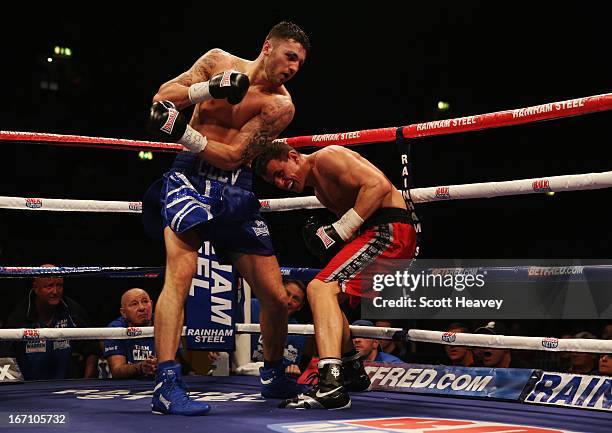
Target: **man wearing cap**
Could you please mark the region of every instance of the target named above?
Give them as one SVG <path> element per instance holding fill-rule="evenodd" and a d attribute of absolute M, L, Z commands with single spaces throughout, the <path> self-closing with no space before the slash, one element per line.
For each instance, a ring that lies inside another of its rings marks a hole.
<path fill-rule="evenodd" d="M 381 339 L 379 341 L 380 347 L 380 351 L 386 353 L 393 355 L 398 358 L 400 358 L 403 362 L 407 362 L 409 355 L 407 346 L 405 342 L 391 340 Z M 383 319 L 379 319 L 374 321 L 374 326 L 379 327 L 386 328 L 390 328 L 394 327 L 393 323 L 389 320 Z"/>
<path fill-rule="evenodd" d="M 570 364 L 569 373 L 580 374 L 597 374 L 598 364 L 597 354 L 592 353 L 570 352 Z M 575 334 L 573 338 L 580 339 L 596 339 L 597 337 L 589 331 L 582 331 Z"/>
<path fill-rule="evenodd" d="M 530 368 L 517 359 L 512 357 L 512 352 L 508 349 L 486 348 L 479 347 L 474 349 L 474 354 L 483 366 L 493 368 Z M 503 322 L 495 321 L 491 321 L 480 327 L 475 330 L 475 334 L 505 335 L 509 335 L 508 328 Z"/>

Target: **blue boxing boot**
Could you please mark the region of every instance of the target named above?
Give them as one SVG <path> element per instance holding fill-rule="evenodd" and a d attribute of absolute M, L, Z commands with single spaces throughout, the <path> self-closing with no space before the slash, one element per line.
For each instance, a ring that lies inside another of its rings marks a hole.
<path fill-rule="evenodd" d="M 181 365 L 173 361 L 166 361 L 157 365 L 156 383 L 152 399 L 151 408 L 153 413 L 158 414 L 180 415 L 191 416 L 205 415 L 211 410 L 211 406 L 207 403 L 194 401 L 189 396 L 186 386 L 181 377 Z"/>
<path fill-rule="evenodd" d="M 310 386 L 298 384 L 295 379 L 288 377 L 285 373 L 285 369 L 282 360 L 275 362 L 265 362 L 263 368 L 260 368 L 261 394 L 264 398 L 288 399 L 310 390 Z"/>

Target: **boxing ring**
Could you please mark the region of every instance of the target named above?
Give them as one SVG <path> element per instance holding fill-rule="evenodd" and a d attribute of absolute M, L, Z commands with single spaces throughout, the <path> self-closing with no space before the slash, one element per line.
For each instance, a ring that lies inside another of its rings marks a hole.
<path fill-rule="evenodd" d="M 152 393 L 152 382 L 133 380 L 112 381 L 86 380 L 8 385 L 1 387 L 2 412 L 33 412 L 67 414 L 66 428 L 47 426 L 21 426 L 16 431 L 28 432 L 49 431 L 102 432 L 110 429 L 114 432 L 177 431 L 221 431 L 229 433 L 250 432 L 360 432 L 364 433 L 397 432 L 491 432 L 552 433 L 568 431 L 609 432 L 611 414 L 572 409 L 531 406 L 510 402 L 493 402 L 455 398 L 381 392 L 352 393 L 353 405 L 351 411 L 295 411 L 276 408 L 276 402 L 263 400 L 259 394 L 258 378 L 246 376 L 224 377 L 187 377 L 186 381 L 194 398 L 214 404 L 214 411 L 204 418 L 198 417 L 155 416 L 150 413 L 150 397 Z"/>
<path fill-rule="evenodd" d="M 220 430 L 228 432 L 469 432 L 608 432 L 612 423 L 612 381 L 600 377 L 598 384 L 604 394 L 597 407 L 565 407 L 525 403 L 525 394 L 515 401 L 426 394 L 415 392 L 394 392 L 381 389 L 370 392 L 352 394 L 353 406 L 351 411 L 297 411 L 276 409 L 277 402 L 263 400 L 259 395 L 258 378 L 248 376 L 210 377 L 186 377 L 192 396 L 199 400 L 213 402 L 214 411 L 204 419 L 151 415 L 149 406 L 153 382 L 138 380 L 81 380 L 0 384 L 0 411 L 5 419 L 8 414 L 28 413 L 65 414 L 66 425 L 21 425 L 19 431 L 38 431 L 44 427 L 59 431 L 68 428 L 78 431 L 96 431 L 111 428 L 115 431 Z M 524 108 L 398 127 L 282 139 L 294 147 L 382 143 L 529 123 L 603 111 L 612 110 L 612 93 Z M 608 188 L 612 187 L 612 171 L 504 181 L 410 189 L 406 182 L 401 191 L 415 203 Z M 461 345 L 559 351 L 574 350 L 596 353 L 612 353 L 612 341 L 592 340 L 549 341 L 544 337 L 519 337 L 461 334 L 449 336 L 442 332 L 413 329 L 351 327 L 355 336 Z M 0 131 L 0 141 L 128 150 L 174 152 L 182 150 L 181 145 L 140 141 L 25 132 Z M 37 211 L 140 213 L 143 205 L 138 201 L 131 202 L 13 197 L 0 197 L 0 208 Z M 73 268 L 0 267 L 0 277 L 22 278 L 45 275 L 125 277 L 134 276 L 157 278 L 163 274 L 163 268 L 113 267 L 91 267 Z M 36 331 L 40 338 L 68 338 L 72 339 L 129 338 L 124 329 L 94 328 L 41 328 Z M 316 197 L 290 198 L 261 200 L 262 211 L 269 212 L 322 208 Z M 282 267 L 283 276 L 311 279 L 316 270 Z M 25 337 L 25 329 L 0 330 L 0 340 L 19 340 Z M 309 335 L 313 334 L 312 325 L 290 325 L 289 332 Z M 258 325 L 237 324 L 237 332 L 248 333 L 259 332 Z M 139 337 L 152 335 L 152 328 L 142 328 Z M 0 427 L 10 427 L 3 418 Z"/>

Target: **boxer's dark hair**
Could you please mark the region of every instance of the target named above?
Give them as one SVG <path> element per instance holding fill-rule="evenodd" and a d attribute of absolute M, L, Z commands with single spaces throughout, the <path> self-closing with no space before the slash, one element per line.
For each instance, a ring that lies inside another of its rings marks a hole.
<path fill-rule="evenodd" d="M 305 293 L 306 293 L 306 286 L 304 282 L 300 280 L 292 279 L 283 279 L 283 284 L 289 284 L 291 283 L 297 286 Z"/>
<path fill-rule="evenodd" d="M 291 22 L 286 21 L 282 21 L 274 26 L 267 35 L 266 40 L 277 38 L 282 39 L 292 39 L 301 44 L 307 53 L 309 52 L 311 47 L 309 38 L 303 30 L 297 25 Z"/>
<path fill-rule="evenodd" d="M 265 148 L 258 156 L 255 160 L 253 165 L 253 169 L 256 174 L 262 177 L 266 176 L 266 171 L 268 163 L 273 160 L 287 161 L 289 152 L 295 149 L 281 140 L 276 140 L 267 144 Z"/>

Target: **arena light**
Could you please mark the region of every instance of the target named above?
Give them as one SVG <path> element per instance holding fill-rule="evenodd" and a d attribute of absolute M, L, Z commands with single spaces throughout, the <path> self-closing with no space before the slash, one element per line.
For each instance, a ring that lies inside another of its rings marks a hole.
<path fill-rule="evenodd" d="M 153 153 L 150 151 L 140 151 L 138 154 L 140 160 L 152 160 L 153 158 Z"/>
<path fill-rule="evenodd" d="M 53 51 L 55 55 L 59 57 L 70 58 L 72 55 L 72 51 L 70 47 L 55 46 Z"/>
<path fill-rule="evenodd" d="M 437 106 L 437 110 L 440 111 L 448 111 L 450 107 L 450 106 L 449 102 L 445 101 L 438 101 Z"/>

